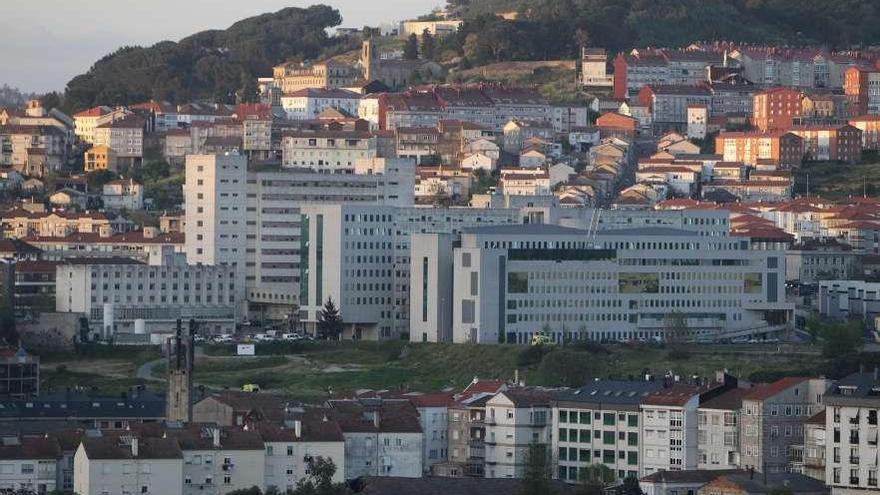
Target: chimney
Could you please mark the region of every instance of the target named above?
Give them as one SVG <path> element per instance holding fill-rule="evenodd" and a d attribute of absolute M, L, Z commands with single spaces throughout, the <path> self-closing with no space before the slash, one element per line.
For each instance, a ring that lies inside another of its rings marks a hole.
<path fill-rule="evenodd" d="M 380 416 L 378 411 L 373 412 L 373 423 L 375 428 L 379 429 L 380 427 Z"/>
<path fill-rule="evenodd" d="M 299 439 L 301 438 L 302 428 L 302 424 L 301 420 L 295 420 L 294 423 L 294 429 L 296 438 Z"/>
<path fill-rule="evenodd" d="M 220 439 L 220 428 L 214 428 L 213 430 L 212 428 L 213 446 L 216 448 L 220 448 L 221 444 Z"/>
<path fill-rule="evenodd" d="M 519 370 L 517 369 L 515 369 L 514 376 L 514 383 L 518 385 L 519 383 Z"/>
<path fill-rule="evenodd" d="M 131 452 L 132 457 L 138 457 L 139 447 L 139 443 L 138 438 L 134 437 L 131 440 L 130 444 Z"/>

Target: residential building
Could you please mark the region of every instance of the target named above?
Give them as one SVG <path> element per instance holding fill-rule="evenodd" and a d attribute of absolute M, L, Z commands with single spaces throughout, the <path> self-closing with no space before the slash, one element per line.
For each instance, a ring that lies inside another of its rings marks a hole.
<path fill-rule="evenodd" d="M 720 476 L 704 485 L 697 491 L 697 495 L 763 495 L 780 491 L 790 491 L 799 495 L 827 495 L 827 489 L 822 482 L 797 473 L 772 473 L 765 475 L 752 472 L 745 473 L 727 474 Z"/>
<path fill-rule="evenodd" d="M 449 408 L 454 402 L 453 394 L 445 392 L 407 395 L 405 397 L 417 410 L 421 427 L 424 434 L 422 457 L 422 464 L 427 475 L 433 472 L 433 466 L 447 462 L 449 442 L 447 435 L 449 430 Z"/>
<path fill-rule="evenodd" d="M 44 495 L 60 490 L 58 483 L 58 466 L 61 455 L 61 448 L 56 438 L 47 435 L 41 436 L 27 436 L 11 435 L 4 436 L 0 445 L 0 491 L 11 493 L 29 493 Z"/>
<path fill-rule="evenodd" d="M 846 124 L 844 125 L 820 125 L 794 126 L 787 128 L 789 132 L 802 138 L 804 146 L 805 157 L 810 160 L 821 161 L 839 161 L 849 163 L 855 163 L 861 160 L 862 138 L 861 131 L 853 126 Z"/>
<path fill-rule="evenodd" d="M 873 116 L 871 115 L 861 115 L 863 116 L 851 117 L 848 124 L 860 130 L 861 130 L 862 145 L 862 149 L 869 150 L 875 150 L 880 149 L 880 115 Z"/>
<path fill-rule="evenodd" d="M 880 289 L 880 283 L 860 280 L 820 280 L 818 293 L 816 298 L 819 312 L 823 317 L 838 319 L 860 319 L 869 330 L 877 330 L 876 316 L 880 316 L 880 300 L 878 296 Z"/>
<path fill-rule="evenodd" d="M 622 381 L 598 380 L 575 389 L 558 393 L 553 403 L 553 448 L 558 465 L 558 478 L 568 482 L 578 482 L 582 470 L 595 464 L 600 464 L 610 469 L 618 479 L 637 476 L 641 470 L 640 447 L 640 431 L 641 425 L 639 408 L 642 401 L 647 395 L 663 389 L 663 381 Z M 663 458 L 669 452 L 656 452 Z"/>
<path fill-rule="evenodd" d="M 324 111 L 330 109 L 338 110 L 349 116 L 354 116 L 358 114 L 359 102 L 361 95 L 344 89 L 331 89 L 305 88 L 292 92 L 286 92 L 281 98 L 281 105 L 289 120 L 307 120 L 316 119 Z"/>
<path fill-rule="evenodd" d="M 522 478 L 525 472 L 530 444 L 535 443 L 543 444 L 549 451 L 552 443 L 552 412 L 551 405 L 552 393 L 546 390 L 514 387 L 500 392 L 486 402 L 485 431 L 485 478 Z"/>
<path fill-rule="evenodd" d="M 880 70 L 871 68 L 857 67 L 851 67 L 845 71 L 843 88 L 847 99 L 848 109 L 848 115 L 851 117 L 866 115 L 876 115 L 880 114 Z"/>
<path fill-rule="evenodd" d="M 665 495 L 696 494 L 700 488 L 724 474 L 734 474 L 742 471 L 736 470 L 700 470 L 660 471 L 639 478 L 639 486 L 645 495 Z"/>
<path fill-rule="evenodd" d="M 408 37 L 412 34 L 421 37 L 425 31 L 434 36 L 443 36 L 455 33 L 463 21 L 459 19 L 439 19 L 435 20 L 408 20 L 399 22 L 398 36 L 402 38 Z"/>
<path fill-rule="evenodd" d="M 804 95 L 802 91 L 785 87 L 776 87 L 754 94 L 754 105 L 752 117 L 752 125 L 762 132 L 773 130 L 786 130 L 792 126 L 795 118 L 801 117 L 803 112 L 802 101 Z"/>
<path fill-rule="evenodd" d="M 223 428 L 212 425 L 203 425 L 192 423 L 179 428 L 166 428 L 163 437 L 176 440 L 181 451 L 183 460 L 182 478 L 184 495 L 206 494 L 211 495 L 223 495 L 236 490 L 248 489 L 254 486 L 265 488 L 265 477 L 267 452 L 260 432 L 255 429 Z"/>
<path fill-rule="evenodd" d="M 92 147 L 85 151 L 84 156 L 84 172 L 90 172 L 104 170 L 116 171 L 118 167 L 117 163 L 118 157 L 117 152 L 105 144 Z"/>
<path fill-rule="evenodd" d="M 801 473 L 813 478 L 822 481 L 826 481 L 826 451 L 828 444 L 828 439 L 826 427 L 826 410 L 822 410 L 804 422 L 803 472 Z"/>
<path fill-rule="evenodd" d="M 80 140 L 90 144 L 96 144 L 96 132 L 98 126 L 117 119 L 122 118 L 129 112 L 125 109 L 119 108 L 114 109 L 107 106 L 97 106 L 92 108 L 81 111 L 73 115 L 73 119 L 75 124 L 74 130 L 75 134 Z"/>
<path fill-rule="evenodd" d="M 116 234 L 108 228 L 102 228 L 100 232 L 87 232 L 83 233 L 75 232 L 58 236 L 49 235 L 45 236 L 31 235 L 22 238 L 22 240 L 43 250 L 43 258 L 47 260 L 58 260 L 74 257 L 130 257 L 145 261 L 149 256 L 151 249 L 166 247 L 177 253 L 182 253 L 185 245 L 183 234 L 179 232 L 173 233 L 159 233 L 157 228 L 146 226 L 143 230 Z"/>
<path fill-rule="evenodd" d="M 281 142 L 282 150 L 282 166 L 288 168 L 308 168 L 320 173 L 353 173 L 355 161 L 359 159 L 373 159 L 378 157 L 377 140 L 371 133 L 359 131 L 318 131 L 299 130 L 284 132 Z"/>
<path fill-rule="evenodd" d="M 454 252 L 453 268 L 443 268 L 455 274 L 453 284 L 453 341 L 458 342 L 496 343 L 500 342 L 525 343 L 549 325 L 549 337 L 560 343 L 563 339 L 664 339 L 665 315 L 673 311 L 688 313 L 689 339 L 714 338 L 758 327 L 784 325 L 792 308 L 784 302 L 784 255 L 781 243 L 769 242 L 760 249 L 751 247 L 748 237 L 705 237 L 694 231 L 654 227 L 599 231 L 591 241 L 584 230 L 548 225 L 485 227 L 465 230 Z M 712 261 L 722 254 L 728 259 L 742 260 L 721 269 Z M 656 268 L 644 269 L 644 258 L 656 259 Z M 669 270 L 698 275 L 665 276 Z M 412 286 L 412 300 L 420 299 L 419 288 Z M 685 258 L 688 263 L 675 268 Z M 703 294 L 697 300 L 690 294 Z"/>
<path fill-rule="evenodd" d="M 689 108 L 696 105 L 702 105 L 708 109 L 711 104 L 711 91 L 703 85 L 688 86 L 684 85 L 645 85 L 638 93 L 638 103 L 650 109 L 654 135 L 658 135 L 672 130 L 682 132 L 687 131 L 688 121 Z"/>
<path fill-rule="evenodd" d="M 333 483 L 342 483 L 345 479 L 345 444 L 343 435 L 337 423 L 324 420 L 322 410 L 308 410 L 297 418 L 279 423 L 264 421 L 259 422 L 255 425 L 265 445 L 265 478 L 263 484 L 267 489 L 273 486 L 280 490 L 292 490 L 309 475 L 309 462 L 318 458 L 332 461 L 337 469 L 332 478 Z"/>
<path fill-rule="evenodd" d="M 676 383 L 665 383 L 665 389 L 653 392 L 642 398 L 640 406 L 641 420 L 638 445 L 641 452 L 641 460 L 640 475 L 646 475 L 658 471 L 696 470 L 698 462 L 698 420 L 697 413 L 701 392 L 707 392 L 698 386 Z"/>
<path fill-rule="evenodd" d="M 144 186 L 130 178 L 128 180 L 122 179 L 113 180 L 105 184 L 102 189 L 102 200 L 106 209 L 115 210 L 141 210 L 144 206 Z"/>
<path fill-rule="evenodd" d="M 449 431 L 447 436 L 448 442 L 448 463 L 435 465 L 432 473 L 436 476 L 447 476 L 456 477 L 460 476 L 484 478 L 485 474 L 486 403 L 501 387 L 497 384 L 491 392 L 483 392 L 471 394 L 461 398 L 454 404 L 449 407 L 448 412 Z"/>
<path fill-rule="evenodd" d="M 40 360 L 38 356 L 30 355 L 20 346 L 18 350 L 10 348 L 0 348 L 0 398 L 7 399 L 32 399 L 39 396 L 39 364 Z"/>
<path fill-rule="evenodd" d="M 345 439 L 345 458 L 344 479 L 349 480 L 365 476 L 419 478 L 423 476 L 422 454 L 424 437 L 416 409 L 407 401 L 385 401 L 380 398 L 353 400 L 328 400 L 329 409 L 327 413 L 330 419 L 338 423 Z"/>
<path fill-rule="evenodd" d="M 74 457 L 74 492 L 84 495 L 101 495 L 111 493 L 127 494 L 184 495 L 183 454 L 177 440 L 173 438 L 144 438 L 133 435 L 112 435 L 93 437 L 86 436 L 78 448 Z"/>
<path fill-rule="evenodd" d="M 846 280 L 855 274 L 857 263 L 857 255 L 850 246 L 842 243 L 833 238 L 828 239 L 806 239 L 792 246 L 786 252 L 786 281 L 791 282 L 808 284 L 817 282 L 821 280 Z"/>
<path fill-rule="evenodd" d="M 331 89 L 342 88 L 350 85 L 362 77 L 360 72 L 351 65 L 330 61 L 311 65 L 306 65 L 294 62 L 287 62 L 273 67 L 273 86 L 277 88 L 283 93 L 288 94 L 307 89 Z"/>
<path fill-rule="evenodd" d="M 821 410 L 824 406 L 822 399 L 831 382 L 825 379 L 815 379 L 796 377 L 787 377 L 772 383 L 755 387 L 743 397 L 740 431 L 740 467 L 753 469 L 760 472 L 781 473 L 788 471 L 792 465 L 802 463 L 802 458 L 792 455 L 799 453 L 791 447 L 803 446 L 804 442 L 803 422 Z"/>
<path fill-rule="evenodd" d="M 750 390 L 746 388 L 732 388 L 710 399 L 701 402 L 698 409 L 697 470 L 727 470 L 734 469 L 740 466 L 740 454 L 741 450 L 740 439 L 741 434 L 740 429 L 742 405 L 742 399 Z"/>
<path fill-rule="evenodd" d="M 708 129 L 709 114 L 708 107 L 704 105 L 694 104 L 696 105 L 690 105 L 687 109 L 687 126 L 686 130 L 688 139 L 705 139 Z"/>
<path fill-rule="evenodd" d="M 852 374 L 842 379 L 828 391 L 825 397 L 826 414 L 825 419 L 825 460 L 826 464 L 825 481 L 831 488 L 831 494 L 854 494 L 874 492 L 878 490 L 878 471 L 877 462 L 878 440 L 878 419 L 880 379 L 876 370 L 873 372 Z"/>
<path fill-rule="evenodd" d="M 144 129 L 145 123 L 142 117 L 132 114 L 121 118 L 97 125 L 95 131 L 94 146 L 107 146 L 116 153 L 117 163 L 123 163 L 133 166 L 140 165 L 143 157 L 144 139 Z"/>
<path fill-rule="evenodd" d="M 804 140 L 795 134 L 784 131 L 773 131 L 765 133 L 745 132 L 722 132 L 716 137 L 715 146 L 716 154 L 722 155 L 725 162 L 740 162 L 750 166 L 771 165 L 779 167 L 796 167 L 802 163 L 804 152 Z"/>
<path fill-rule="evenodd" d="M 639 129 L 639 121 L 633 117 L 613 112 L 609 112 L 599 116 L 596 122 L 596 126 L 599 130 L 602 138 L 612 137 L 627 140 L 632 140 L 635 136 Z"/>

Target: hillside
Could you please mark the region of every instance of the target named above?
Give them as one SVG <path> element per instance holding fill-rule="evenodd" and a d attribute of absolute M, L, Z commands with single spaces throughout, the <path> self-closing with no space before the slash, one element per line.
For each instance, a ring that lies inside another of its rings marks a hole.
<path fill-rule="evenodd" d="M 474 65 L 509 60 L 529 60 L 576 57 L 581 43 L 605 47 L 611 52 L 642 46 L 684 46 L 696 40 L 721 40 L 789 44 L 820 44 L 835 48 L 843 48 L 858 44 L 869 45 L 880 43 L 880 5 L 871 0 L 846 0 L 831 2 L 820 0 L 451 0 L 466 21 L 456 43 Z M 519 16 L 514 22 L 502 22 L 493 12 L 519 11 Z"/>
<path fill-rule="evenodd" d="M 99 104 L 124 104 L 152 98 L 179 101 L 199 100 L 230 101 L 239 93 L 250 99 L 256 91 L 256 77 L 270 74 L 273 65 L 289 59 L 309 60 L 348 49 L 343 40 L 329 37 L 325 29 L 341 24 L 339 11 L 327 6 L 319 5 L 306 8 L 290 8 L 245 19 L 234 24 L 227 29 L 203 31 L 176 42 L 164 41 L 149 47 L 124 47 L 100 59 L 85 73 L 74 78 L 68 83 L 65 93 L 65 107 L 71 111 Z"/>

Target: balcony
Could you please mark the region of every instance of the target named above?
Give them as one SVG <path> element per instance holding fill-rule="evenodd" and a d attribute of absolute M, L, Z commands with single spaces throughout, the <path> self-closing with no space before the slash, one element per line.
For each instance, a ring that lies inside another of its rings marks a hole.
<path fill-rule="evenodd" d="M 850 477 L 849 480 L 850 485 L 859 485 L 859 478 L 857 477 Z"/>
<path fill-rule="evenodd" d="M 860 462 L 860 457 L 858 456 L 850 456 L 849 459 L 850 464 L 853 464 L 858 465 Z"/>

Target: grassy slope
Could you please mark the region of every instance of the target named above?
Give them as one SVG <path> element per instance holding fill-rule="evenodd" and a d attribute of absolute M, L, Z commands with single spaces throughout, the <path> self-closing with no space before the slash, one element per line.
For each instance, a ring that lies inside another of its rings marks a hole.
<path fill-rule="evenodd" d="M 237 388 L 246 383 L 256 383 L 291 400 L 315 402 L 327 397 L 328 386 L 336 397 L 362 388 L 381 389 L 437 390 L 447 387 L 463 388 L 473 377 L 510 379 L 517 368 L 528 384 L 556 385 L 544 382 L 536 365 L 519 366 L 518 358 L 524 346 L 480 346 L 437 344 L 365 343 L 317 344 L 304 347 L 258 347 L 257 358 L 240 358 L 229 355 L 230 347 L 212 347 L 207 350 L 209 355 L 196 361 L 196 382 L 212 388 Z M 726 369 L 743 378 L 760 371 L 788 374 L 806 373 L 820 365 L 816 350 L 810 347 L 786 348 L 779 353 L 776 346 L 692 346 L 686 359 L 670 360 L 670 350 L 658 347 L 614 345 L 609 347 L 610 354 L 597 354 L 570 348 L 582 359 L 593 364 L 595 375 L 582 377 L 584 381 L 597 377 L 622 379 L 640 376 L 646 371 L 659 376 L 669 372 L 685 376 L 693 375 L 710 376 L 717 370 Z M 97 387 L 107 393 L 117 393 L 134 383 L 134 371 L 138 364 L 157 356 L 151 353 L 138 353 L 133 362 L 107 356 L 46 362 L 44 368 L 44 383 L 54 385 L 56 390 L 75 385 Z M 154 367 L 154 377 L 164 376 L 164 366 Z M 150 382 L 149 386 L 154 389 L 162 387 L 162 382 Z M 65 364 L 67 369 L 57 371 L 57 364 Z"/>
<path fill-rule="evenodd" d="M 794 179 L 795 193 L 799 195 L 805 194 L 807 186 L 807 178 L 809 175 L 809 190 L 810 194 L 833 198 L 851 196 L 862 196 L 865 187 L 869 196 L 876 196 L 880 191 L 880 160 L 867 160 L 866 163 L 856 164 L 845 164 L 822 162 L 805 164 L 796 171 Z"/>

